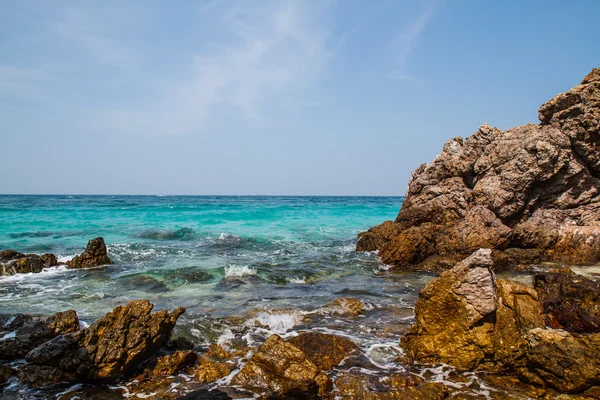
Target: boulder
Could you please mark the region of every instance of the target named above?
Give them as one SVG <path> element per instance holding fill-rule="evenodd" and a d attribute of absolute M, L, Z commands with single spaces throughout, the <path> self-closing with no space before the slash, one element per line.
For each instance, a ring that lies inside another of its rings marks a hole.
<path fill-rule="evenodd" d="M 19 379 L 28 385 L 36 387 L 63 381 L 81 381 L 110 382 L 132 373 L 137 365 L 151 356 L 168 341 L 172 330 L 178 318 L 185 310 L 180 307 L 170 313 L 164 310 L 152 314 L 153 305 L 148 300 L 135 300 L 124 306 L 119 306 L 83 330 L 73 333 L 64 334 L 46 342 L 32 350 L 25 357 L 29 363 L 18 370 Z"/>
<path fill-rule="evenodd" d="M 299 335 L 288 340 L 288 342 L 304 352 L 308 359 L 314 363 L 320 370 L 328 370 L 338 365 L 344 359 L 350 355 L 359 351 L 358 346 L 349 339 L 339 336 L 314 332 L 308 332 Z"/>
<path fill-rule="evenodd" d="M 307 357 L 305 353 L 290 343 L 285 341 L 279 335 L 272 335 L 262 344 L 250 360 L 232 380 L 232 384 L 237 385 L 272 398 L 291 398 L 295 397 L 316 398 L 320 392 L 325 392 L 329 390 L 331 385 L 329 378 Z"/>
<path fill-rule="evenodd" d="M 576 333 L 595 332 L 600 332 L 600 283 L 571 272 L 550 272 L 536 274 L 533 279 L 533 285 L 539 295 L 543 305 L 543 310 L 546 315 L 546 321 L 548 326 Z"/>
<path fill-rule="evenodd" d="M 89 241 L 84 252 L 78 256 L 76 256 L 67 263 L 67 268 L 73 269 L 94 267 L 111 264 L 113 263 L 107 254 L 107 249 L 102 236 Z"/>
<path fill-rule="evenodd" d="M 79 321 L 77 315 L 74 310 L 70 310 L 63 312 L 59 312 L 50 317 L 43 317 L 20 314 L 10 315 L 0 315 L 0 324 L 3 330 L 8 331 L 7 335 L 0 340 L 0 359 L 8 360 L 12 360 L 24 358 L 27 353 L 45 342 L 60 335 L 75 332 L 79 330 Z"/>
<path fill-rule="evenodd" d="M 540 109 L 540 124 L 517 127 L 504 132 L 485 124 L 464 141 L 460 136 L 445 143 L 441 153 L 431 163 L 422 165 L 413 172 L 401 210 L 394 221 L 387 221 L 358 235 L 357 250 L 364 251 L 378 250 L 383 262 L 398 268 L 419 268 L 438 273 L 451 267 L 457 256 L 465 257 L 482 246 L 509 254 L 498 256 L 508 264 L 525 264 L 532 260 L 555 261 L 573 264 L 590 264 L 600 261 L 600 152 L 596 149 L 600 132 L 600 82 L 597 78 L 600 69 L 595 69 L 580 84 L 548 101 Z M 433 257 L 436 262 L 426 262 Z"/>
<path fill-rule="evenodd" d="M 226 363 L 215 361 L 207 357 L 202 356 L 199 360 L 199 364 L 196 370 L 196 375 L 199 382 L 204 383 L 210 383 L 229 375 L 231 369 Z"/>
<path fill-rule="evenodd" d="M 50 254 L 44 254 L 42 257 L 34 254 L 25 254 L 10 250 L 5 250 L 0 253 L 0 275 L 13 275 L 19 273 L 36 273 L 41 272 L 43 268 L 56 265 L 56 257 Z"/>
<path fill-rule="evenodd" d="M 444 363 L 452 365 L 460 370 L 482 369 L 489 371 L 500 371 L 515 367 L 521 363 L 529 345 L 525 337 L 528 330 L 545 326 L 536 292 L 527 286 L 514 282 L 497 279 L 492 269 L 493 263 L 490 249 L 480 249 L 451 269 L 443 272 L 440 277 L 429 282 L 421 291 L 415 307 L 415 322 L 401 342 L 409 361 L 428 364 L 437 363 Z"/>

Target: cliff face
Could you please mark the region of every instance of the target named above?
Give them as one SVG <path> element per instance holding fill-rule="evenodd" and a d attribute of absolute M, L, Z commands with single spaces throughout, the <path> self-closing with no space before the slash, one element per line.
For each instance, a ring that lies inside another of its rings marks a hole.
<path fill-rule="evenodd" d="M 438 272 L 452 266 L 454 262 L 483 247 L 499 250 L 493 254 L 503 264 L 543 261 L 556 261 L 574 264 L 588 264 L 600 261 L 600 67 L 592 71 L 580 84 L 546 102 L 539 109 L 540 124 L 517 127 L 503 132 L 486 124 L 464 141 L 460 136 L 445 143 L 441 154 L 430 163 L 421 165 L 412 175 L 405 200 L 395 221 L 387 221 L 358 235 L 357 251 L 378 250 L 383 262 L 401 268 L 419 268 Z"/>

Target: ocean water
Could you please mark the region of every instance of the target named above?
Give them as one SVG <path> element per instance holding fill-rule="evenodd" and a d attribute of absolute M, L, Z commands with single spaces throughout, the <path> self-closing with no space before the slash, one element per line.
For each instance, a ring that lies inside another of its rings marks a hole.
<path fill-rule="evenodd" d="M 420 289 L 433 276 L 417 272 L 392 272 L 372 253 L 354 252 L 357 234 L 385 220 L 394 219 L 403 201 L 402 197 L 152 196 L 12 196 L 0 196 L 0 248 L 35 253 L 53 252 L 63 261 L 83 251 L 89 238 L 103 236 L 114 265 L 82 270 L 68 270 L 61 266 L 47 269 L 38 274 L 21 274 L 0 278 L 0 311 L 49 314 L 74 308 L 85 325 L 89 324 L 115 307 L 134 299 L 148 299 L 159 309 L 187 308 L 176 327 L 175 335 L 186 337 L 200 347 L 216 343 L 226 346 L 257 346 L 273 332 L 287 337 L 309 329 L 350 337 L 361 349 L 365 362 L 354 367 L 384 376 L 391 371 L 402 371 L 408 368 L 397 360 L 403 354 L 398 341 L 414 320 L 414 306 Z M 357 298 L 365 304 L 367 312 L 359 316 L 343 315 L 327 304 L 341 297 Z M 489 396 L 489 389 L 474 373 L 452 383 L 455 388 L 468 387 L 468 393 Z M 445 381 L 450 370 L 425 368 L 415 372 L 434 380 Z M 227 385 L 226 380 L 215 385 Z"/>

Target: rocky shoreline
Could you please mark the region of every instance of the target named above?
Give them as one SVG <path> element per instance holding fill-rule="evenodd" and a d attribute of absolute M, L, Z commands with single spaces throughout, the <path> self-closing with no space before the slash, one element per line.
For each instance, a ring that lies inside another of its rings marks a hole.
<path fill-rule="evenodd" d="M 286 334 L 270 333 L 259 342 L 197 345 L 178 332 L 176 326 L 185 309 L 155 311 L 149 300 L 134 300 L 119 306 L 86 327 L 73 309 L 52 315 L 0 314 L 0 398 L 119 399 L 131 397 L 157 399 L 425 399 L 600 399 L 600 284 L 561 265 L 585 265 L 600 262 L 600 153 L 596 148 L 600 136 L 600 69 L 595 69 L 577 86 L 540 107 L 540 125 L 529 125 L 502 132 L 485 124 L 471 138 L 450 140 L 435 161 L 414 171 L 407 195 L 396 221 L 388 221 L 359 235 L 357 250 L 377 251 L 383 262 L 399 271 L 422 270 L 439 274 L 423 286 L 414 309 L 414 319 L 397 344 L 403 349 L 393 368 L 379 364 L 377 374 L 368 368 L 377 364 L 351 338 L 319 328 L 319 321 L 346 318 L 359 326 L 367 308 L 358 298 L 341 298 L 309 313 L 314 321 L 310 329 Z M 35 273 L 60 264 L 53 254 L 36 255 L 7 250 L 0 253 L 0 274 Z M 103 238 L 92 239 L 84 252 L 66 263 L 66 268 L 88 268 L 111 264 Z M 530 285 L 496 276 L 500 271 L 534 270 Z M 561 263 L 546 269 L 542 262 Z M 33 390 L 20 398 L 23 387 Z M 467 377 L 478 376 L 479 384 Z"/>

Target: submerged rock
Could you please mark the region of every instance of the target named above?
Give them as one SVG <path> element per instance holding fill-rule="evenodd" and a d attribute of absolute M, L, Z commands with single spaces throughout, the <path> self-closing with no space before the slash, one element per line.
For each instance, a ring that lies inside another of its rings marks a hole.
<path fill-rule="evenodd" d="M 73 309 L 65 312 L 59 312 L 50 317 L 39 317 L 21 314 L 0 316 L 0 323 L 2 330 L 9 331 L 0 341 L 0 359 L 7 360 L 22 359 L 28 352 L 47 341 L 54 338 L 59 335 L 75 332 L 79 330 L 79 321 L 77 315 Z"/>
<path fill-rule="evenodd" d="M 486 124 L 468 139 L 454 138 L 445 144 L 441 154 L 430 164 L 424 164 L 414 171 L 400 212 L 395 221 L 388 221 L 359 235 L 357 250 L 365 251 L 378 250 L 383 262 L 400 268 L 421 268 L 436 272 L 449 268 L 457 255 L 466 256 L 479 248 L 485 247 L 505 251 L 509 249 L 529 250 L 525 252 L 513 252 L 503 259 L 508 262 L 519 263 L 537 258 L 530 250 L 536 250 L 541 260 L 581 264 L 600 262 L 600 153 L 596 147 L 600 130 L 600 69 L 595 69 L 577 86 L 545 103 L 540 109 L 540 125 L 526 125 L 503 132 Z M 425 262 L 432 257 L 437 257 L 435 263 Z M 448 257 L 450 262 L 441 262 Z"/>
<path fill-rule="evenodd" d="M 1 364 L 0 365 L 0 385 L 6 383 L 13 373 L 13 369 L 8 366 Z"/>
<path fill-rule="evenodd" d="M 146 300 L 135 300 L 124 306 L 119 306 L 85 329 L 78 332 L 65 334 L 46 342 L 29 352 L 26 356 L 27 364 L 19 369 L 18 374 L 20 380 L 30 386 L 39 387 L 63 381 L 86 381 L 109 382 L 132 373 L 137 365 L 152 355 L 168 341 L 172 330 L 178 318 L 185 310 L 179 308 L 170 313 L 164 310 L 151 314 L 153 305 Z"/>
<path fill-rule="evenodd" d="M 537 300 L 537 294 L 534 290 L 516 282 L 496 279 L 492 269 L 493 263 L 490 249 L 481 249 L 429 283 L 422 289 L 415 307 L 415 322 L 401 342 L 409 361 L 421 363 L 447 363 L 461 370 L 482 369 L 492 371 L 504 370 L 520 364 L 529 344 L 525 337 L 528 330 L 544 326 L 540 305 Z"/>
<path fill-rule="evenodd" d="M 86 268 L 104 265 L 113 264 L 112 260 L 108 257 L 106 246 L 102 237 L 98 237 L 89 241 L 85 250 L 81 255 L 75 257 L 67 263 L 67 268 L 75 269 L 78 268 Z"/>

